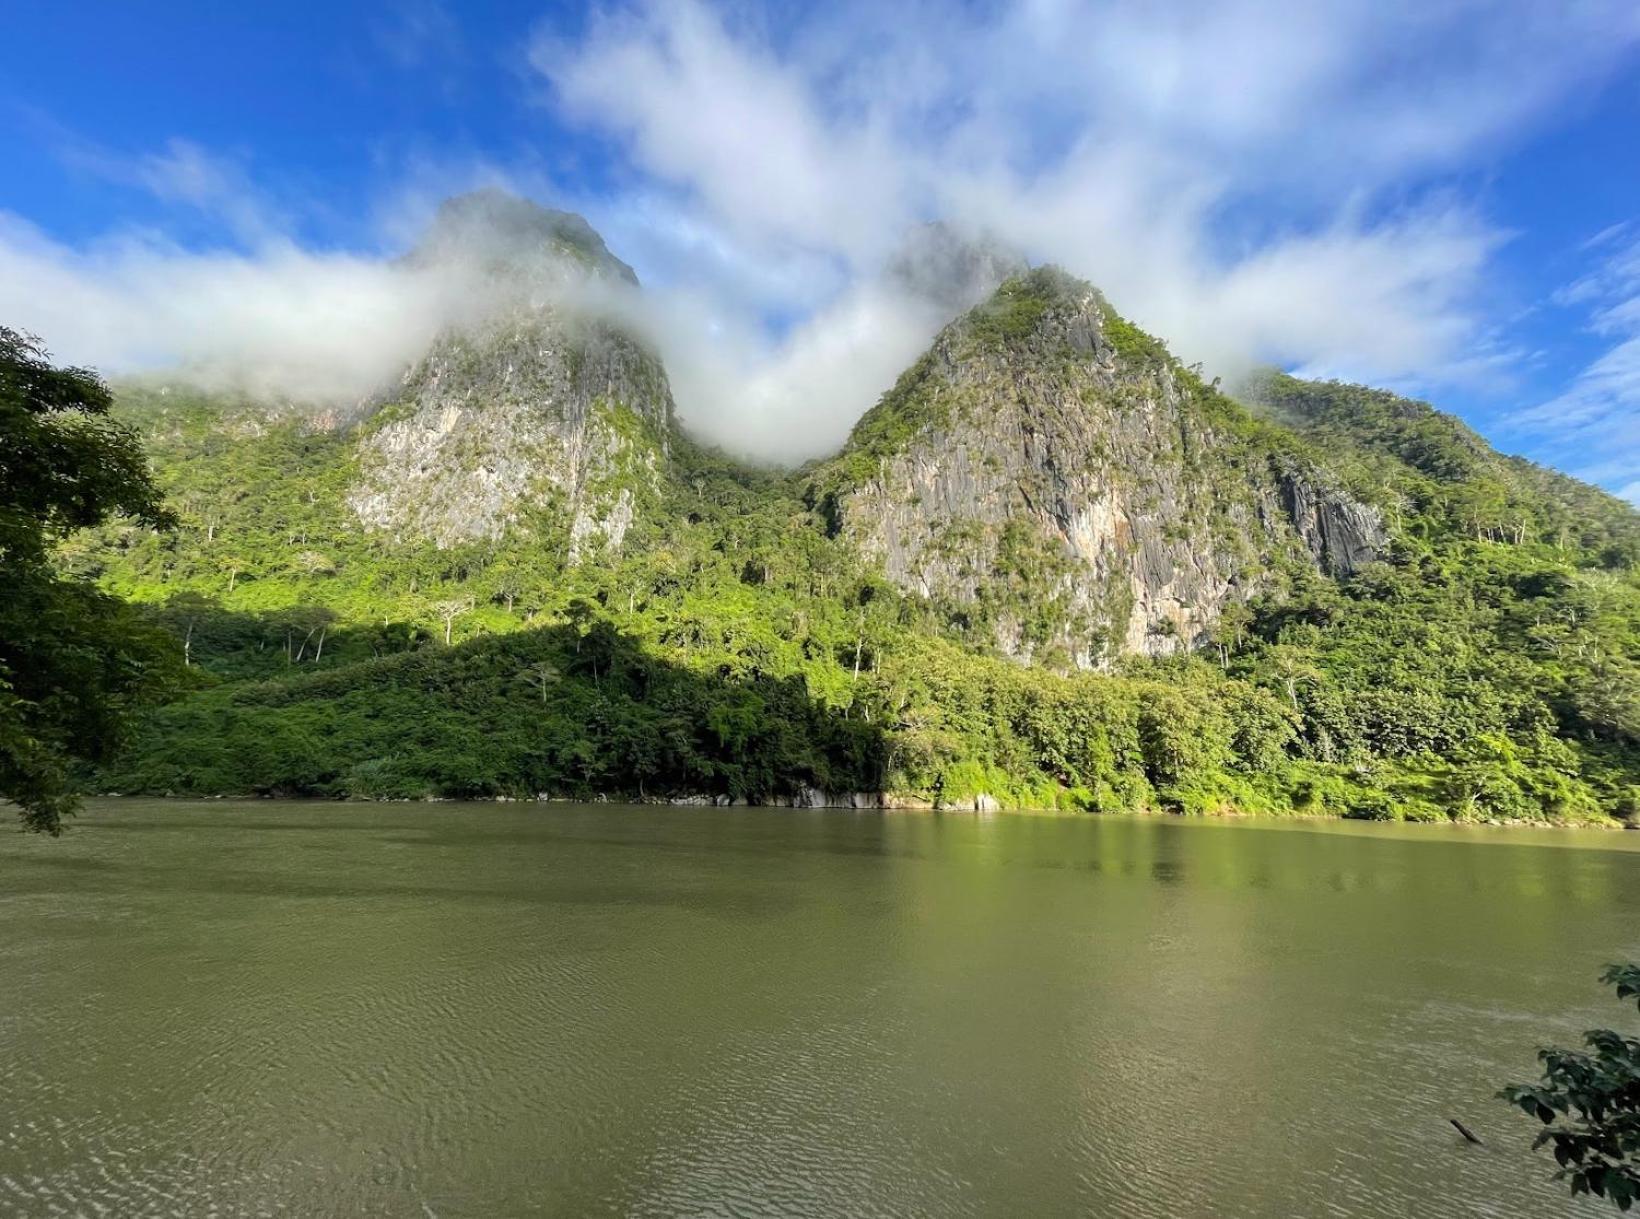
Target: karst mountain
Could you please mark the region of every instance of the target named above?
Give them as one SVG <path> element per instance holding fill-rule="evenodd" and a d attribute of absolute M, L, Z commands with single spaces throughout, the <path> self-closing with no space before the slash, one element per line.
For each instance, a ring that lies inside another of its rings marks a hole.
<path fill-rule="evenodd" d="M 62 561 L 135 600 L 188 643 L 190 691 L 148 720 L 127 762 L 86 779 L 96 789 L 185 793 L 278 792 L 369 797 L 603 795 L 669 799 L 1330 812 L 1348 815 L 1542 820 L 1619 817 L 1640 798 L 1640 516 L 1599 490 L 1496 451 L 1452 416 L 1382 391 L 1265 373 L 1226 393 L 1123 317 L 1094 285 L 935 225 L 913 235 L 890 275 L 949 316 L 924 352 L 875 403 L 838 404 L 860 417 L 842 450 L 794 471 L 749 466 L 697 442 L 673 401 L 663 360 L 622 318 L 638 279 L 582 218 L 494 192 L 450 199 L 400 266 L 485 290 L 421 355 L 364 401 L 295 412 L 153 376 L 119 387 L 122 415 L 140 428 L 183 526 L 169 535 L 112 527 L 72 542 Z"/>

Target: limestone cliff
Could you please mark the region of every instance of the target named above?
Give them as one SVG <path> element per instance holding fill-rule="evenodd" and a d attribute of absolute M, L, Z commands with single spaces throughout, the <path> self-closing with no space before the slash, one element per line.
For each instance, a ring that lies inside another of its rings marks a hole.
<path fill-rule="evenodd" d="M 897 585 L 948 606 L 955 621 L 989 635 L 1007 654 L 1093 667 L 1124 653 L 1163 654 L 1203 644 L 1225 606 L 1254 596 L 1282 567 L 1301 562 L 1343 575 L 1375 556 L 1385 539 L 1378 511 L 1345 495 L 1326 473 L 1284 449 L 1281 438 L 1172 360 L 1161 345 L 1122 320 L 1093 288 L 1052 269 L 1039 269 L 1005 283 L 993 298 L 945 329 L 928 352 L 857 426 L 843 455 L 813 471 L 809 495 L 834 532 L 855 540 Z"/>
<path fill-rule="evenodd" d="M 575 305 L 589 280 L 635 288 L 636 278 L 581 218 L 489 192 L 446 202 L 427 238 L 407 262 L 450 268 L 452 285 L 481 283 L 483 304 L 469 323 L 450 329 L 410 368 L 360 431 L 357 480 L 347 499 L 362 524 L 401 539 L 427 539 L 441 546 L 497 537 L 511 529 L 564 528 L 575 556 L 600 543 L 618 549 L 642 502 L 658 491 L 674 410 L 664 370 L 656 357 L 616 323 Z"/>

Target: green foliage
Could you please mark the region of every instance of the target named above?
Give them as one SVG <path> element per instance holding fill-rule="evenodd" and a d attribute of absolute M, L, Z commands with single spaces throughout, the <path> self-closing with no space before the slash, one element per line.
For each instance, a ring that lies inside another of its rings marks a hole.
<path fill-rule="evenodd" d="M 53 368 L 38 342 L 0 326 L 0 587 L 0 796 L 16 802 L 26 828 L 56 834 L 76 805 L 67 778 L 74 760 L 107 758 L 119 738 L 127 709 L 165 685 L 170 651 L 164 636 L 136 621 L 125 606 L 78 580 L 61 578 L 51 564 L 51 548 L 70 534 L 121 512 L 148 529 L 171 523 L 149 475 L 136 434 L 108 417 L 110 394 L 98 378 L 86 370 Z"/>
<path fill-rule="evenodd" d="M 938 371 L 942 357 L 934 351 L 915 362 L 856 424 L 841 455 L 815 466 L 805 492 L 808 504 L 825 514 L 835 531 L 838 500 L 843 493 L 878 476 L 886 459 L 904 450 L 909 441 L 943 427 L 956 409 L 982 404 L 964 403 Z M 1039 359 L 1059 359 L 1062 355 L 1039 332 L 1054 307 L 1083 287 L 1055 267 L 1040 267 L 1005 281 L 989 299 L 974 307 L 951 327 L 950 347 L 958 354 L 968 355 L 1000 349 L 1023 348 Z M 1147 336 L 1146 341 L 1166 356 L 1165 348 Z"/>
<path fill-rule="evenodd" d="M 1009 280 L 1000 286 L 990 299 L 975 307 L 965 320 L 968 338 L 978 344 L 1014 343 L 1029 338 L 1036 330 L 1050 306 L 1057 290 L 1056 273 L 1049 268 L 1039 268 Z"/>
<path fill-rule="evenodd" d="M 1640 612 L 1631 509 L 1560 477 L 1498 457 L 1453 421 L 1376 391 L 1272 378 L 1259 418 L 1171 360 L 1162 346 L 1102 307 L 1103 333 L 1122 359 L 1173 385 L 1197 425 L 1178 444 L 1208 512 L 1246 503 L 1248 475 L 1291 467 L 1342 481 L 1385 508 L 1393 540 L 1382 561 L 1334 581 L 1301 557 L 1264 557 L 1261 597 L 1224 615 L 1196 657 L 1118 658 L 1110 623 L 1126 622 L 1133 591 L 1121 573 L 1077 603 L 1067 593 L 1079 574 L 1051 535 L 1016 522 L 943 538 L 944 561 L 974 560 L 978 599 L 958 605 L 901 593 L 838 531 L 844 494 L 883 473 L 913 437 L 935 433 L 957 412 L 983 409 L 936 372 L 941 349 L 920 360 L 858 425 L 844 456 L 794 475 L 743 466 L 621 406 L 595 401 L 600 426 L 623 442 L 605 477 L 633 490 L 638 510 L 621 552 L 571 553 L 565 504 L 548 497 L 505 539 L 442 548 L 361 530 L 345 498 L 354 483 L 354 433 L 180 391 L 128 390 L 119 409 L 143 429 L 180 527 L 167 537 L 114 521 L 60 543 L 58 563 L 127 597 L 183 646 L 197 692 L 151 717 L 128 759 L 90 779 L 103 790 L 193 793 L 280 791 L 365 797 L 613 792 L 650 797 L 787 798 L 806 785 L 841 791 L 872 785 L 924 803 L 1212 813 L 1238 811 L 1403 820 L 1595 821 L 1639 813 Z M 1028 361 L 1081 358 L 1047 321 L 1072 282 L 1049 272 L 1026 276 L 950 331 L 955 348 L 1006 342 Z M 1003 626 L 1036 661 L 1029 669 L 994 652 Z M 1072 647 L 1106 668 L 1077 672 Z"/>
<path fill-rule="evenodd" d="M 1533 1142 L 1534 1149 L 1551 1146 L 1558 1168 L 1556 1178 L 1567 1182 L 1573 1195 L 1590 1194 L 1605 1198 L 1626 1213 L 1640 1198 L 1640 1040 L 1604 1028 L 1585 1033 L 1586 1052 L 1548 1047 L 1538 1053 L 1544 1072 L 1538 1084 L 1510 1086 L 1499 1092 L 1499 1097 L 1537 1119 L 1544 1127 Z M 1623 1000 L 1640 998 L 1640 964 L 1610 965 L 1601 978 Z"/>
<path fill-rule="evenodd" d="M 806 503 L 824 516 L 833 535 L 839 529 L 839 504 L 841 495 L 877 476 L 885 459 L 901 451 L 912 438 L 942 426 L 948 417 L 950 404 L 933 372 L 933 359 L 926 355 L 900 376 L 896 383 L 855 425 L 843 455 L 820 468 L 805 490 Z"/>
<path fill-rule="evenodd" d="M 1331 466 L 1347 476 L 1354 490 L 1385 506 L 1394 522 L 1414 537 L 1435 540 L 1456 536 L 1495 541 L 1539 541 L 1579 552 L 1584 564 L 1631 570 L 1640 556 L 1640 516 L 1616 497 L 1521 459 L 1500 456 L 1462 422 L 1427 405 L 1385 391 L 1335 382 L 1309 382 L 1271 371 L 1253 378 L 1243 389 L 1244 399 L 1327 454 Z"/>
<path fill-rule="evenodd" d="M 1171 356 L 1162 342 L 1148 334 L 1107 307 L 1104 312 L 1103 335 L 1120 357 L 1126 360 L 1162 365 L 1171 364 Z"/>
<path fill-rule="evenodd" d="M 448 647 L 437 646 L 260 682 L 222 686 L 155 713 L 128 761 L 105 772 L 105 781 L 122 790 L 196 795 L 216 792 L 381 798 L 571 795 L 691 795 L 762 800 L 792 795 L 807 785 L 836 790 L 879 790 L 886 751 L 877 730 L 811 699 L 800 678 L 702 673 L 665 661 L 588 605 L 565 623 Z"/>

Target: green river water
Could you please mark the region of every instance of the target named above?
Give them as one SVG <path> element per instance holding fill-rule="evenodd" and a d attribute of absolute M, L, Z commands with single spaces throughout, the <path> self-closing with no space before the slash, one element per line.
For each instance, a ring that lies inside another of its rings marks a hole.
<path fill-rule="evenodd" d="M 1605 1214 L 1546 1181 L 1553 1163 L 1526 1151 L 1532 1124 L 1490 1097 L 1499 1085 L 1535 1075 L 1534 1046 L 1634 1020 L 1595 980 L 1607 960 L 1640 957 L 1640 834 L 1074 818 L 558 805 L 362 805 L 133 801 L 94 803 L 61 841 L 0 835 L 0 1214 L 510 1216 L 1485 1216 L 1491 1219 Z M 1446 1123 L 1456 1115 L 1487 1142 L 1466 1146 Z"/>

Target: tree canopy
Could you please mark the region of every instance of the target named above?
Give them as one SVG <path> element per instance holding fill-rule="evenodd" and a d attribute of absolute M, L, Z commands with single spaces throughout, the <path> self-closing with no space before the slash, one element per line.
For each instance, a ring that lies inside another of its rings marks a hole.
<path fill-rule="evenodd" d="M 1585 1033 L 1585 1051 L 1546 1047 L 1538 1054 L 1544 1068 L 1540 1083 L 1507 1087 L 1498 1095 L 1543 1123 L 1533 1149 L 1550 1146 L 1559 1168 L 1556 1177 L 1567 1182 L 1573 1195 L 1590 1194 L 1605 1198 L 1626 1213 L 1640 1198 L 1640 1040 L 1606 1028 Z M 1640 964 L 1611 965 L 1602 977 L 1621 1000 L 1640 999 Z"/>
<path fill-rule="evenodd" d="M 669 432 L 658 479 L 613 469 L 607 476 L 641 503 L 619 549 L 573 538 L 570 512 L 550 496 L 531 502 L 503 535 L 445 544 L 362 527 L 351 504 L 361 440 L 396 417 L 393 403 L 350 425 L 180 384 L 121 386 L 113 417 L 139 429 L 179 526 L 159 533 L 127 514 L 77 532 L 54 529 L 57 567 L 120 597 L 172 637 L 189 675 L 188 695 L 140 718 L 128 749 L 82 776 L 89 789 L 161 795 L 280 794 L 356 797 L 603 795 L 677 799 L 793 797 L 798 787 L 870 784 L 911 802 L 1112 810 L 1140 808 L 1431 820 L 1597 822 L 1640 817 L 1640 514 L 1597 490 L 1498 455 L 1449 416 L 1376 390 L 1275 378 L 1260 417 L 1202 386 L 1223 428 L 1280 430 L 1284 445 L 1385 511 L 1390 538 L 1378 560 L 1337 579 L 1296 558 L 1261 572 L 1261 593 L 1232 607 L 1199 649 L 1159 658 L 1123 656 L 1089 638 L 1101 668 L 1082 671 L 1057 639 L 1057 556 L 1004 546 L 976 601 L 960 602 L 896 588 L 878 561 L 833 529 L 814 472 L 754 469 Z M 778 705 L 814 734 L 762 734 L 751 757 L 745 725 Z M 1034 646 L 1029 668 L 998 648 L 1003 626 Z M 662 685 L 669 725 L 653 719 Z"/>
<path fill-rule="evenodd" d="M 53 564 L 53 548 L 71 533 L 121 515 L 154 528 L 171 524 L 133 429 L 110 417 L 111 394 L 94 372 L 52 366 L 38 340 L 0 326 L 0 588 L 0 796 L 16 802 L 26 827 L 57 834 L 63 816 L 75 808 L 69 772 L 74 761 L 105 759 L 119 738 L 127 707 L 158 689 L 171 667 L 172 643 L 119 602 L 83 581 L 62 577 Z"/>

